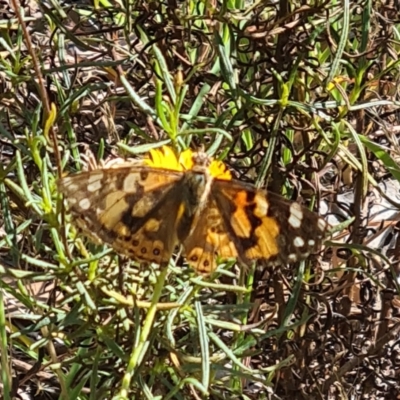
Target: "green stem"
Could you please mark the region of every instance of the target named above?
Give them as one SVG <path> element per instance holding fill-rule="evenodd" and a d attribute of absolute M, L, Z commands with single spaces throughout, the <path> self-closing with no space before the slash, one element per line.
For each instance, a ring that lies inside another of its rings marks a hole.
<path fill-rule="evenodd" d="M 148 340 L 153 324 L 157 310 L 157 305 L 161 296 L 168 269 L 166 265 L 165 267 L 161 269 L 161 272 L 154 289 L 154 293 L 150 307 L 143 325 L 142 331 L 141 331 L 138 345 L 133 348 L 125 375 L 122 380 L 122 386 L 117 395 L 113 397 L 113 400 L 128 400 L 128 396 L 131 380 L 140 363 L 149 343 Z"/>

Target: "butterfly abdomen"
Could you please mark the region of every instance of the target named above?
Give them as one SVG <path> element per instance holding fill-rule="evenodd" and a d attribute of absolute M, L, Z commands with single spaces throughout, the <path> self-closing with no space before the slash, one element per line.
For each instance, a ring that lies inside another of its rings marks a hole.
<path fill-rule="evenodd" d="M 181 204 L 178 216 L 177 229 L 178 238 L 182 242 L 190 235 L 193 230 L 194 226 L 198 223 L 203 211 L 206 206 L 209 195 L 210 187 L 212 180 L 210 176 L 203 172 L 188 171 L 185 175 L 181 186 L 180 195 Z"/>

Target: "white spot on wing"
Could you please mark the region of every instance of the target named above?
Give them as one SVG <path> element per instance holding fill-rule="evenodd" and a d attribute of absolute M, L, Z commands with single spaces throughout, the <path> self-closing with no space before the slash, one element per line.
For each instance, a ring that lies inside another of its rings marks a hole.
<path fill-rule="evenodd" d="M 296 248 L 297 247 L 303 247 L 305 243 L 304 241 L 301 237 L 297 236 L 297 238 L 296 236 L 293 242 Z"/>
<path fill-rule="evenodd" d="M 92 176 L 89 176 L 87 188 L 88 191 L 93 193 L 94 192 L 98 191 L 101 187 L 101 180 L 103 176 L 103 174 L 102 173 L 99 177 L 99 174 L 96 174 Z"/>
<path fill-rule="evenodd" d="M 295 203 L 293 203 L 290 207 L 290 211 L 289 224 L 294 228 L 300 228 L 303 216 L 303 213 L 299 204 Z"/>
<path fill-rule="evenodd" d="M 267 215 L 268 213 L 268 203 L 266 199 L 263 195 L 259 194 L 257 194 L 255 198 L 256 209 L 255 210 L 255 215 L 259 217 L 263 217 Z"/>
<path fill-rule="evenodd" d="M 127 192 L 128 193 L 135 193 L 137 189 L 136 184 L 138 181 L 138 177 L 137 173 L 129 173 L 125 178 L 123 184 L 123 191 Z"/>
<path fill-rule="evenodd" d="M 308 239 L 308 244 L 311 248 L 312 247 L 315 245 L 315 241 L 311 239 L 309 241 Z"/>
<path fill-rule="evenodd" d="M 102 171 L 94 171 L 96 172 L 91 172 L 89 176 L 88 177 L 88 187 L 94 185 L 94 187 L 98 184 L 100 183 L 103 178 L 104 175 Z"/>
<path fill-rule="evenodd" d="M 322 231 L 324 231 L 326 228 L 327 224 L 324 220 L 320 218 L 318 221 L 318 229 Z"/>
<path fill-rule="evenodd" d="M 71 197 L 67 199 L 68 204 L 72 206 L 73 206 L 77 203 L 77 199 L 75 197 Z"/>
<path fill-rule="evenodd" d="M 91 204 L 90 200 L 86 198 L 84 198 L 79 201 L 79 207 L 83 210 L 88 210 L 90 208 Z"/>
<path fill-rule="evenodd" d="M 78 185 L 73 183 L 69 183 L 70 180 L 65 180 L 63 183 L 63 192 L 66 193 L 73 193 L 77 191 L 78 189 Z"/>
<path fill-rule="evenodd" d="M 297 258 L 296 254 L 291 253 L 293 254 L 289 254 L 288 259 L 289 262 L 294 262 L 298 259 Z"/>

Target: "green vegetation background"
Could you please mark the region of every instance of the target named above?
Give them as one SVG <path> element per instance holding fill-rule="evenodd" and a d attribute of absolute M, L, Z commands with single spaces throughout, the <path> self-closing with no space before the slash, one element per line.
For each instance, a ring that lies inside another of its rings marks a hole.
<path fill-rule="evenodd" d="M 375 235 L 396 227 L 396 218 L 369 226 L 370 194 L 379 192 L 396 209 L 400 205 L 377 186 L 383 179 L 399 180 L 398 153 L 399 8 L 395 3 L 376 1 L 173 1 L 16 2 L 1 2 L 0 37 L 0 349 L 2 396 L 5 400 L 24 394 L 36 399 L 279 399 L 395 398 L 399 394 L 398 289 L 395 255 L 368 248 L 371 229 Z M 144 269 L 101 246 L 95 246 L 79 235 L 66 217 L 54 182 L 62 173 L 82 170 L 82 156 L 90 150 L 98 161 L 118 156 L 133 157 L 166 143 L 180 151 L 203 144 L 208 152 L 227 163 L 235 176 L 300 201 L 317 211 L 323 199 L 331 213 L 341 207 L 336 194 L 354 189 L 354 200 L 347 208 L 342 229 L 326 247 L 326 252 L 306 263 L 273 269 L 255 268 L 246 271 L 224 264 L 210 280 L 202 279 L 183 266 L 180 258 L 173 259 L 169 268 L 161 271 L 155 266 Z"/>

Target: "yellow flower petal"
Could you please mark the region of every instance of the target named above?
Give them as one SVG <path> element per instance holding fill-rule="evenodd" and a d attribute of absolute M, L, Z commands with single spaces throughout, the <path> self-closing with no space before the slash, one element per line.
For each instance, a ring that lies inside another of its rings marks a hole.
<path fill-rule="evenodd" d="M 182 152 L 178 157 L 172 148 L 168 146 L 162 146 L 162 147 L 150 150 L 149 154 L 144 159 L 144 164 L 156 168 L 163 168 L 182 172 L 190 170 L 194 167 L 193 156 L 193 151 L 189 149 Z M 223 162 L 216 160 L 212 160 L 209 167 L 209 172 L 211 176 L 218 179 L 231 180 L 232 178 L 231 174 Z"/>
<path fill-rule="evenodd" d="M 179 158 L 179 162 L 183 169 L 184 170 L 188 170 L 192 169 L 194 165 L 193 158 L 193 152 L 191 149 L 187 149 L 180 154 Z"/>
<path fill-rule="evenodd" d="M 163 146 L 160 148 L 150 150 L 149 154 L 144 158 L 144 163 L 149 166 L 157 168 L 162 168 L 180 171 L 182 171 L 180 164 L 172 148 L 168 146 Z"/>
<path fill-rule="evenodd" d="M 232 175 L 223 162 L 217 160 L 213 160 L 210 165 L 209 168 L 209 172 L 212 177 L 219 179 L 226 180 L 230 180 L 232 179 Z"/>

